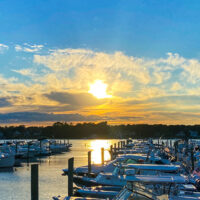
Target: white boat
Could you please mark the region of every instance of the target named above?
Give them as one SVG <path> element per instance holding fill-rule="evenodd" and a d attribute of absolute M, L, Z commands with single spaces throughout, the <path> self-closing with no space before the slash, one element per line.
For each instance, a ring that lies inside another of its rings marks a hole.
<path fill-rule="evenodd" d="M 117 193 L 113 199 L 113 192 L 103 191 L 99 190 L 98 192 L 85 188 L 82 189 L 85 195 L 97 192 L 96 193 L 96 197 L 108 199 L 119 200 L 195 200 L 200 199 L 200 193 L 196 191 L 196 187 L 188 183 L 188 178 L 185 176 L 165 176 L 145 175 L 138 175 L 134 176 L 127 176 L 126 179 L 127 183 L 125 187 L 121 191 Z M 64 198 L 54 198 L 54 200 L 67 200 L 72 198 L 66 197 Z M 88 197 L 74 197 L 71 199 L 91 199 Z M 94 198 L 97 199 L 99 198 Z"/>
<path fill-rule="evenodd" d="M 49 144 L 49 149 L 50 149 L 52 153 L 59 153 L 63 152 L 68 151 L 71 146 L 72 145 L 67 143 L 67 144 L 56 143 L 56 141 L 51 141 L 50 146 Z"/>
<path fill-rule="evenodd" d="M 14 155 L 10 150 L 8 146 L 7 147 L 5 146 L 3 147 L 1 147 L 0 150 L 0 168 L 2 168 L 13 167 L 15 163 L 15 157 Z"/>
<path fill-rule="evenodd" d="M 107 200 L 103 198 L 104 199 L 100 198 L 96 198 L 84 197 L 73 197 L 75 196 L 71 197 L 66 196 L 68 197 L 63 197 L 59 196 L 57 197 L 53 197 L 53 200 Z"/>
<path fill-rule="evenodd" d="M 115 159 L 111 161 L 109 161 L 105 164 L 104 165 L 100 164 L 92 164 L 91 167 L 91 175 L 92 173 L 95 177 L 96 176 L 101 172 L 112 173 L 116 166 L 116 163 L 124 163 L 122 164 L 130 163 L 134 163 L 132 164 L 139 163 L 166 163 L 160 157 L 156 156 L 149 156 L 148 161 L 147 159 L 147 155 L 145 154 L 121 154 Z M 81 166 L 83 167 L 78 167 L 74 169 L 74 174 L 82 176 L 86 174 L 88 174 L 88 166 Z M 68 169 L 66 168 L 67 169 L 63 169 L 64 175 L 67 175 L 68 173 Z"/>
<path fill-rule="evenodd" d="M 180 165 L 166 165 L 148 164 L 128 164 L 126 165 L 122 165 L 121 168 L 123 168 L 125 173 L 128 175 L 130 172 L 130 175 L 136 174 L 147 175 L 155 175 L 166 174 L 164 175 L 171 174 L 176 175 L 178 174 L 185 173 L 184 169 L 182 169 Z M 120 166 L 119 169 L 117 170 L 120 170 Z"/>
<path fill-rule="evenodd" d="M 81 186 L 90 186 L 88 187 L 100 185 L 109 186 L 119 186 L 123 187 L 126 184 L 127 176 L 137 176 L 138 174 L 142 175 L 157 175 L 166 174 L 164 175 L 170 174 L 175 176 L 180 174 L 180 171 L 181 167 L 176 165 L 164 165 L 146 164 L 142 165 L 134 164 L 128 164 L 130 165 L 126 165 L 122 166 L 120 165 L 116 167 L 112 173 L 99 173 L 97 177 L 95 178 L 84 176 L 74 176 L 73 180 L 76 185 Z"/>
<path fill-rule="evenodd" d="M 88 187 L 78 188 L 76 189 L 74 195 L 75 193 L 75 196 L 85 197 L 100 198 L 105 198 L 106 196 L 106 199 L 112 199 L 118 194 L 121 189 L 121 187 L 109 186 L 98 186 L 96 187 Z"/>
<path fill-rule="evenodd" d="M 147 200 L 145 199 L 160 200 L 184 200 L 188 199 L 189 200 L 200 199 L 200 194 L 193 185 L 189 184 L 188 185 L 188 181 L 187 177 L 183 176 L 155 176 L 140 175 L 136 176 L 127 176 L 127 184 L 124 189 L 120 191 L 116 197 L 115 196 L 114 200 L 128 200 L 132 199 L 136 200 L 138 199 L 142 199 Z"/>

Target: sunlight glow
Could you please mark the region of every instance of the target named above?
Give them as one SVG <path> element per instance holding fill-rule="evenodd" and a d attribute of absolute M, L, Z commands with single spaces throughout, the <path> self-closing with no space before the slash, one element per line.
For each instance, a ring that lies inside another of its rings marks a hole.
<path fill-rule="evenodd" d="M 100 80 L 96 80 L 93 84 L 90 85 L 90 88 L 89 93 L 90 93 L 96 97 L 100 99 L 103 98 L 110 98 L 111 96 L 112 95 L 108 95 L 106 89 L 107 91 L 107 84 L 103 83 L 104 82 Z"/>
<path fill-rule="evenodd" d="M 104 148 L 105 152 L 104 150 L 104 159 L 105 161 L 110 160 L 110 154 L 108 150 L 110 146 L 111 145 L 107 142 L 109 141 L 103 140 L 93 140 L 95 141 L 91 141 L 92 158 L 92 163 L 99 164 L 101 163 L 101 148 Z"/>

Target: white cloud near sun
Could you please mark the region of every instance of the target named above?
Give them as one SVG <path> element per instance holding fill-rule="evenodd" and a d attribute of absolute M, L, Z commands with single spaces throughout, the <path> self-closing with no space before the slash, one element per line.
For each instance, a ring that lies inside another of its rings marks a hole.
<path fill-rule="evenodd" d="M 17 52 L 22 51 L 25 53 L 33 53 L 32 63 L 24 63 L 24 67 L 11 70 L 17 75 L 9 78 L 5 78 L 3 73 L 0 77 L 0 83 L 3 89 L 0 94 L 0 98 L 7 98 L 12 105 L 12 107 L 7 104 L 7 108 L 0 108 L 0 111 L 10 110 L 17 111 L 21 110 L 32 111 L 36 110 L 52 112 L 56 111 L 63 112 L 71 112 L 78 107 L 71 104 L 55 101 L 50 94 L 73 98 L 90 98 L 92 102 L 86 106 L 79 107 L 78 113 L 99 113 L 114 116 L 120 113 L 120 109 L 123 109 L 123 116 L 127 114 L 137 114 L 137 116 L 144 117 L 148 113 L 153 120 L 153 113 L 158 112 L 167 114 L 173 112 L 185 112 L 194 108 L 195 116 L 200 112 L 200 107 L 191 105 L 183 98 L 179 102 L 178 108 L 172 101 L 178 97 L 183 97 L 187 96 L 193 98 L 200 94 L 200 63 L 198 59 L 189 59 L 182 57 L 178 54 L 169 53 L 163 58 L 152 59 L 148 58 L 140 58 L 126 55 L 122 52 L 107 53 L 103 52 L 98 52 L 86 49 L 67 49 L 47 50 L 45 55 L 38 52 L 45 47 L 42 45 L 31 45 L 26 44 L 14 46 Z M 90 89 L 90 84 L 94 83 L 97 79 L 106 85 L 106 95 L 111 95 L 104 101 L 99 101 L 86 95 Z M 137 102 L 137 104 L 130 104 L 127 102 Z M 22 80 L 19 76 L 26 78 Z M 169 101 L 164 100 L 169 98 Z"/>

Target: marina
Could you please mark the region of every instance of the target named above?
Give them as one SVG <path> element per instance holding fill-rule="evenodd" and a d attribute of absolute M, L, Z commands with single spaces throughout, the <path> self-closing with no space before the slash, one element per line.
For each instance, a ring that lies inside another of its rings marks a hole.
<path fill-rule="evenodd" d="M 92 198 L 97 199 L 133 200 L 138 199 L 150 199 L 154 200 L 161 199 L 168 199 L 172 200 L 179 199 L 200 199 L 199 184 L 200 177 L 197 173 L 199 170 L 199 149 L 198 142 L 194 140 L 189 141 L 187 140 L 175 140 L 172 146 L 172 141 L 170 141 L 170 147 L 168 141 L 162 141 L 161 146 L 159 143 L 155 143 L 150 139 L 148 140 L 143 140 L 131 141 L 127 140 L 118 142 L 118 147 L 113 149 L 111 144 L 110 155 L 114 154 L 115 159 L 125 155 L 128 150 L 135 150 L 134 154 L 147 154 L 145 159 L 137 158 L 139 159 L 129 159 L 129 162 L 135 164 L 127 164 L 127 159 L 121 159 L 118 163 L 114 164 L 115 168 L 112 173 L 108 173 L 112 169 L 104 167 L 102 167 L 108 165 L 104 164 L 103 155 L 103 149 L 102 152 L 102 163 L 101 172 L 97 173 L 97 165 L 91 165 L 90 156 L 88 156 L 88 171 L 83 176 L 83 167 L 73 169 L 73 158 L 68 159 L 68 173 L 66 170 L 68 177 L 68 196 L 64 197 L 54 197 L 53 200 L 82 199 L 88 199 Z M 79 188 L 74 190 L 72 181 Z M 96 174 L 92 174 L 92 168 L 94 168 Z M 154 160 L 155 164 L 151 164 Z M 147 152 L 144 151 L 148 148 Z"/>
<path fill-rule="evenodd" d="M 200 0 L 167 0 L 163 1 L 153 0 L 103 0 L 99 1 L 89 0 L 28 0 L 13 1 L 9 0 L 0 1 L 0 19 L 1 23 L 0 36 L 0 187 L 0 200 L 196 200 L 200 199 L 200 32 Z"/>
<path fill-rule="evenodd" d="M 44 155 L 36 154 L 27 158 L 27 156 L 19 159 L 17 154 L 17 164 L 13 167 L 1 167 L 0 178 L 1 200 L 14 199 L 52 199 L 56 200 L 65 199 L 74 199 L 79 198 L 88 199 L 92 198 L 99 199 L 135 199 L 139 198 L 144 199 L 156 199 L 160 196 L 165 199 L 170 199 L 179 198 L 180 194 L 187 199 L 188 193 L 183 195 L 186 190 L 191 190 L 189 197 L 196 199 L 200 197 L 198 187 L 199 178 L 198 169 L 198 161 L 199 157 L 198 142 L 191 140 L 187 147 L 184 141 L 178 140 L 169 141 L 165 140 L 160 141 L 154 140 L 129 140 L 72 140 L 68 141 L 60 140 L 51 142 L 54 143 L 53 148 L 60 146 L 63 150 L 49 153 Z M 5 146 L 6 143 L 12 146 L 13 141 L 6 141 L 0 146 Z M 63 149 L 64 144 L 67 145 L 68 149 Z M 175 197 L 168 197 L 171 195 L 176 193 Z M 26 141 L 22 144 L 29 143 L 31 141 Z M 35 145 L 35 140 L 30 143 Z M 193 147 L 194 152 L 190 150 Z M 72 170 L 69 169 L 71 164 Z M 66 197 L 68 195 L 73 197 Z M 165 187 L 165 189 L 160 188 Z"/>
<path fill-rule="evenodd" d="M 39 164 L 39 199 L 41 200 L 52 199 L 53 196 L 64 195 L 68 194 L 67 176 L 62 176 L 62 169 L 67 168 L 68 164 L 68 158 L 74 157 L 75 159 L 74 166 L 77 167 L 87 164 L 87 159 L 88 151 L 96 149 L 94 155 L 100 155 L 98 156 L 93 156 L 93 160 L 92 163 L 97 163 L 101 162 L 101 159 L 99 160 L 101 152 L 100 149 L 103 145 L 105 149 L 119 140 L 72 140 L 68 141 L 72 144 L 70 151 L 45 157 L 31 158 L 27 163 L 27 159 L 21 159 L 21 166 L 10 168 L 0 168 L 0 186 L 1 200 L 24 200 L 31 199 L 31 164 Z M 109 158 L 109 153 L 105 150 L 105 157 Z M 64 140 L 60 141 L 64 144 Z"/>

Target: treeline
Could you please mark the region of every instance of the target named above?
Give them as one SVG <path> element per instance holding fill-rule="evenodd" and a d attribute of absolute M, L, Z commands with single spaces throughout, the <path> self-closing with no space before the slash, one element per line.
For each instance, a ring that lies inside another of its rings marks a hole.
<path fill-rule="evenodd" d="M 17 138 L 21 139 L 26 138 L 55 138 L 62 139 L 60 138 L 79 139 L 83 139 L 90 138 L 94 139 L 99 138 L 99 139 L 120 138 L 136 138 L 134 139 L 143 138 L 185 138 L 183 137 L 192 138 L 199 138 L 200 134 L 200 125 L 194 125 L 190 126 L 182 125 L 164 125 L 160 124 L 152 125 L 145 124 L 125 125 L 108 125 L 107 122 L 93 123 L 79 123 L 75 124 L 69 123 L 56 122 L 52 126 L 40 127 L 25 127 L 24 125 L 16 126 L 12 126 L 0 127 L 0 139 L 13 139 Z"/>

